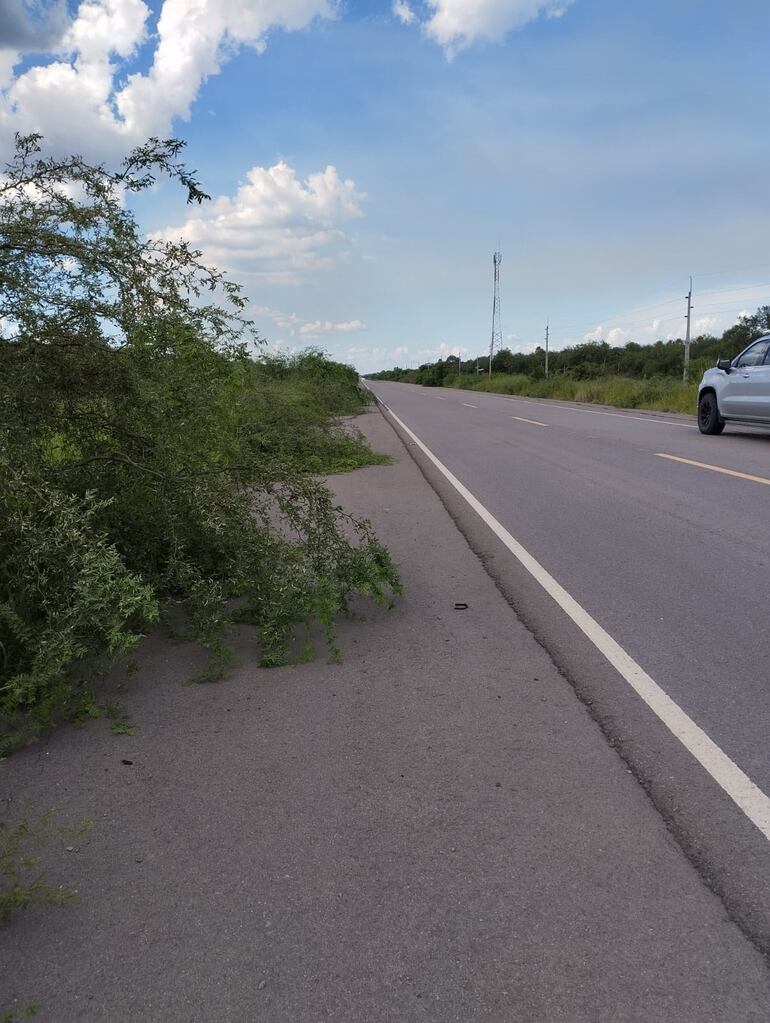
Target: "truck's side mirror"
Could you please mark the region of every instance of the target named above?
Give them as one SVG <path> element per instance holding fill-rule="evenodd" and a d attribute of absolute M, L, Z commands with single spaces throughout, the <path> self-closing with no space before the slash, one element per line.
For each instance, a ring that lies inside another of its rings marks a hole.
<path fill-rule="evenodd" d="M 724 372 L 729 374 L 731 372 L 732 364 L 730 359 L 723 359 L 718 360 L 716 365 L 718 369 L 723 370 Z"/>

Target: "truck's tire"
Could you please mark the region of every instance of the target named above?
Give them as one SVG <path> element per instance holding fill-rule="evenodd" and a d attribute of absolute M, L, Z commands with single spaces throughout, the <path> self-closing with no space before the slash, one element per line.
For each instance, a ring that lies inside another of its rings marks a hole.
<path fill-rule="evenodd" d="M 725 426 L 724 420 L 720 417 L 716 397 L 713 391 L 707 391 L 702 394 L 698 403 L 697 416 L 698 426 L 701 433 L 711 435 L 721 434 Z"/>

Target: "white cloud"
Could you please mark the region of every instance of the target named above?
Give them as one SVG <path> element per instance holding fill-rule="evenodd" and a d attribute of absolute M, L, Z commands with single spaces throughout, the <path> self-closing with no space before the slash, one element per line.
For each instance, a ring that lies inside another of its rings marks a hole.
<path fill-rule="evenodd" d="M 175 117 L 187 118 L 200 88 L 243 45 L 262 52 L 271 29 L 299 30 L 319 17 L 332 17 L 336 0 L 164 0 L 154 33 L 149 31 L 150 8 L 144 0 L 81 0 L 70 26 L 57 45 L 56 60 L 32 67 L 8 83 L 7 58 L 0 67 L 0 127 L 6 146 L 14 131 L 40 131 L 53 145 L 112 151 L 136 144 L 152 134 L 167 135 Z M 130 61 L 137 48 L 150 34 L 157 39 L 149 72 L 130 74 Z"/>
<path fill-rule="evenodd" d="M 395 0 L 392 6 L 392 12 L 403 24 L 407 25 L 413 23 L 416 18 L 414 12 L 405 0 Z"/>
<path fill-rule="evenodd" d="M 0 6 L 0 50 L 12 50 L 18 52 L 38 52 L 48 49 L 60 39 L 69 22 L 66 0 L 50 0 L 44 5 L 37 0 L 4 0 Z"/>
<path fill-rule="evenodd" d="M 717 317 L 712 315 L 706 315 L 693 320 L 692 328 L 692 332 L 694 336 L 714 333 L 719 321 Z"/>
<path fill-rule="evenodd" d="M 157 232 L 157 236 L 170 240 L 184 239 L 203 252 L 206 259 L 223 268 L 247 277 L 261 277 L 284 283 L 297 283 L 306 270 L 328 268 L 346 257 L 348 239 L 340 225 L 361 216 L 360 204 L 364 196 L 356 190 L 354 181 L 341 179 L 333 165 L 309 176 L 305 182 L 298 179 L 293 168 L 282 161 L 269 168 L 254 166 L 234 196 L 220 196 L 211 203 L 192 211 L 184 223 Z"/>
<path fill-rule="evenodd" d="M 362 355 L 371 359 L 377 359 L 382 357 L 387 351 L 380 347 L 373 347 L 351 346 L 346 349 L 344 354 L 352 359 L 359 359 Z"/>
<path fill-rule="evenodd" d="M 478 41 L 493 41 L 501 39 L 509 32 L 519 28 L 540 16 L 561 17 L 573 0 L 427 0 L 427 5 L 432 13 L 423 26 L 426 34 L 446 49 L 450 55 Z"/>
<path fill-rule="evenodd" d="M 365 324 L 361 320 L 355 319 L 354 320 L 342 321 L 317 320 L 304 322 L 299 328 L 298 332 L 299 336 L 308 338 L 337 333 L 348 333 L 361 332 L 367 329 Z"/>
<path fill-rule="evenodd" d="M 336 321 L 316 319 L 308 320 L 294 313 L 287 313 L 264 306 L 252 306 L 251 315 L 268 317 L 282 330 L 287 331 L 290 336 L 306 341 L 323 335 L 346 334 L 363 332 L 367 330 L 366 324 L 359 319 Z"/>
<path fill-rule="evenodd" d="M 18 61 L 20 56 L 18 52 L 10 50 L 0 50 L 0 93 L 10 85 L 13 79 L 13 70 L 15 65 Z M 0 95 L 0 113 L 2 110 L 2 98 Z"/>
<path fill-rule="evenodd" d="M 519 340 L 510 344 L 506 344 L 506 346 L 513 354 L 533 354 L 539 346 L 543 344 L 536 342 Z"/>
<path fill-rule="evenodd" d="M 153 118 L 167 124 L 173 115 L 188 116 L 190 105 L 195 98 L 201 83 L 220 70 L 221 65 L 239 46 L 248 46 L 259 51 L 265 49 L 267 32 L 272 29 L 299 30 L 317 17 L 330 16 L 333 8 L 327 0 L 227 0 L 165 0 L 158 23 L 158 43 L 149 75 L 132 75 L 117 98 L 117 107 L 128 123 L 140 123 L 147 118 L 147 111 L 154 108 Z"/>
<path fill-rule="evenodd" d="M 469 349 L 460 345 L 450 345 L 446 342 L 442 342 L 437 345 L 416 350 L 412 353 L 422 361 L 436 361 L 439 359 L 445 359 L 451 355 L 463 359 L 469 355 Z M 403 348 L 404 355 L 408 350 Z"/>
<path fill-rule="evenodd" d="M 606 337 L 607 343 L 612 346 L 620 346 L 630 339 L 630 335 L 628 331 L 621 327 L 614 327 L 609 330 Z"/>

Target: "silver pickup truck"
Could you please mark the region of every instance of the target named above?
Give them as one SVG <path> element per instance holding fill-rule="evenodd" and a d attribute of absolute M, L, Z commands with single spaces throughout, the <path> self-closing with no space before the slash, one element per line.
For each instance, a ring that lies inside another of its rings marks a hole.
<path fill-rule="evenodd" d="M 720 359 L 715 367 L 705 372 L 698 388 L 697 422 L 702 434 L 720 434 L 728 422 L 770 426 L 770 334 L 755 341 L 733 360 Z"/>

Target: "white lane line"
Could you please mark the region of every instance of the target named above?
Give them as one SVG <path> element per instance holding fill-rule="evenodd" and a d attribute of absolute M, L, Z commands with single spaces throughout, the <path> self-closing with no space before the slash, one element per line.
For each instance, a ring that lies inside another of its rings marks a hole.
<path fill-rule="evenodd" d="M 471 404 L 462 402 L 463 406 L 468 407 L 475 408 L 479 408 L 477 407 L 479 406 Z"/>
<path fill-rule="evenodd" d="M 669 460 L 704 469 L 749 481 L 770 486 L 770 479 L 763 477 L 693 460 L 686 458 L 669 454 L 661 453 L 656 453 L 656 456 Z"/>
<path fill-rule="evenodd" d="M 437 399 L 435 400 L 446 400 L 445 397 L 439 396 L 435 395 L 437 396 L 433 396 Z"/>
<path fill-rule="evenodd" d="M 549 424 L 524 418 L 523 417 L 511 416 L 510 418 L 517 421 L 539 426 L 543 427 L 547 427 Z"/>
<path fill-rule="evenodd" d="M 382 403 L 392 417 L 532 576 L 555 601 L 664 724 L 762 833 L 770 841 L 770 799 L 665 692 L 599 624 L 539 563 L 447 468 L 400 418 Z"/>
<path fill-rule="evenodd" d="M 675 422 L 657 417 L 651 416 L 647 417 L 589 409 L 577 408 L 565 405 L 555 405 L 544 402 L 512 397 L 512 400 L 520 401 L 526 403 L 563 411 L 606 416 L 662 425 L 672 426 L 680 428 L 697 429 L 696 425 Z"/>

